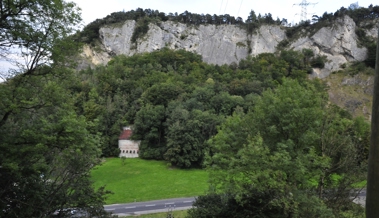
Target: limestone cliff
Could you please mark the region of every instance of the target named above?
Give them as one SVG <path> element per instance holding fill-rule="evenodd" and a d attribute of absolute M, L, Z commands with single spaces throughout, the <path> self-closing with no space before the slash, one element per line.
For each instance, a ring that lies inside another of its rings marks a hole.
<path fill-rule="evenodd" d="M 309 48 L 313 50 L 315 54 L 324 55 L 327 57 L 328 61 L 323 69 L 314 69 L 314 76 L 321 78 L 328 76 L 331 72 L 340 70 L 340 66 L 346 62 L 357 61 L 362 61 L 366 59 L 367 49 L 363 47 L 359 47 L 357 43 L 358 39 L 355 32 L 356 25 L 350 17 L 346 16 L 343 18 L 338 18 L 332 27 L 324 27 L 322 28 L 314 34 L 309 36 L 299 38 L 299 39 L 290 45 L 295 50 L 300 50 L 304 48 Z"/>
<path fill-rule="evenodd" d="M 166 47 L 174 49 L 183 49 L 200 54 L 205 62 L 213 64 L 228 64 L 239 61 L 250 55 L 254 56 L 266 52 L 275 52 L 278 44 L 283 40 L 287 39 L 285 32 L 286 27 L 275 25 L 264 25 L 251 34 L 244 29 L 234 25 L 205 25 L 193 26 L 169 21 L 158 24 L 149 24 L 149 30 L 145 36 L 140 38 L 134 43 L 130 42 L 137 23 L 133 20 L 129 20 L 121 24 L 105 26 L 100 29 L 100 40 L 101 44 L 96 51 L 91 51 L 89 47 L 86 47 L 82 55 L 93 64 L 106 64 L 110 59 L 112 55 L 124 54 L 128 56 L 138 53 L 149 52 Z M 366 57 L 367 49 L 363 47 L 358 46 L 358 40 L 355 31 L 356 25 L 350 17 L 346 16 L 336 20 L 332 26 L 328 27 L 323 27 L 313 34 L 305 33 L 300 37 L 294 41 L 290 42 L 289 47 L 295 50 L 300 50 L 304 48 L 309 48 L 313 50 L 315 54 L 325 55 L 328 59 L 324 69 L 314 69 L 313 76 L 321 78 L 328 76 L 331 72 L 339 70 L 342 64 L 352 61 L 363 61 Z M 378 24 L 365 33 L 370 36 L 375 37 L 374 33 L 378 31 Z"/>

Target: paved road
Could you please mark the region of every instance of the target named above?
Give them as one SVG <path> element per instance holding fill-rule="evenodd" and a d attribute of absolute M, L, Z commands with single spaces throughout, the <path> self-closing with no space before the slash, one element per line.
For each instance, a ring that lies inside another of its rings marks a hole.
<path fill-rule="evenodd" d="M 362 189 L 364 190 L 361 190 L 356 199 L 354 199 L 354 202 L 363 206 L 364 207 L 365 207 L 366 195 L 366 189 Z"/>
<path fill-rule="evenodd" d="M 144 202 L 139 202 L 124 204 L 120 204 L 106 205 L 104 206 L 105 210 L 119 216 L 126 216 L 131 215 L 146 214 L 160 212 L 167 212 L 170 210 L 182 210 L 191 208 L 193 203 L 195 199 L 193 196 L 188 198 L 179 198 L 160 200 Z"/>
<path fill-rule="evenodd" d="M 191 197 L 187 198 L 177 198 L 161 200 L 150 201 L 144 202 L 139 202 L 124 204 L 120 204 L 106 205 L 104 206 L 105 210 L 119 216 L 127 216 L 132 215 L 147 214 L 161 212 L 167 212 L 170 210 L 182 210 L 191 208 L 194 201 L 196 197 Z M 363 206 L 365 205 L 366 191 L 365 189 L 360 192 L 358 197 L 353 201 Z"/>

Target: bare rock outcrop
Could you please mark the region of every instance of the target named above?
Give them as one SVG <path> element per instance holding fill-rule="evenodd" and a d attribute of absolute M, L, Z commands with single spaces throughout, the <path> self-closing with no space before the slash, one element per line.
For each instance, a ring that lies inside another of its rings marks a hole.
<path fill-rule="evenodd" d="M 331 72 L 340 70 L 340 66 L 346 62 L 357 61 L 362 61 L 366 59 L 367 53 L 367 49 L 363 47 L 359 47 L 357 43 L 358 39 L 355 33 L 356 24 L 350 17 L 346 16 L 342 18 L 338 18 L 332 27 L 323 27 L 313 35 L 300 38 L 291 44 L 291 48 L 295 50 L 301 50 L 305 48 L 313 49 L 314 53 L 322 56 L 326 56 L 328 61 L 323 69 L 315 69 L 313 75 L 314 77 L 323 78 L 329 75 Z"/>
<path fill-rule="evenodd" d="M 284 30 L 279 26 L 273 26 L 265 25 L 261 27 L 260 27 L 257 33 L 253 34 L 251 37 L 251 45 L 252 51 L 251 55 L 255 56 L 256 55 L 263 53 L 274 53 L 276 50 L 276 46 L 283 40 L 287 38 Z"/>
<path fill-rule="evenodd" d="M 93 64 L 105 64 L 110 60 L 111 56 L 122 54 L 129 56 L 139 53 L 150 52 L 167 47 L 174 49 L 182 49 L 200 54 L 205 62 L 218 65 L 236 63 L 250 55 L 254 56 L 263 53 L 273 53 L 277 51 L 277 45 L 283 40 L 287 39 L 285 32 L 285 27 L 276 25 L 263 25 L 252 33 L 248 33 L 245 29 L 235 25 L 204 25 L 194 26 L 170 21 L 162 22 L 159 24 L 149 24 L 149 30 L 143 37 L 139 38 L 134 42 L 130 41 L 137 24 L 133 19 L 120 24 L 114 24 L 100 28 L 99 33 L 103 51 L 89 51 L 89 47 L 84 49 L 85 53 L 82 55 Z M 356 25 L 350 17 L 346 16 L 336 20 L 332 26 L 324 27 L 320 29 L 312 35 L 304 32 L 303 36 L 290 43 L 290 48 L 296 50 L 301 50 L 304 48 L 312 49 L 316 55 L 327 56 L 327 61 L 323 69 L 314 69 L 312 77 L 326 78 L 331 72 L 340 70 L 341 65 L 347 62 L 365 60 L 367 53 L 367 49 L 358 45 L 358 39 L 355 33 Z M 372 29 L 365 31 L 369 36 L 373 35 L 379 26 L 375 25 Z"/>
<path fill-rule="evenodd" d="M 172 49 L 183 49 L 203 55 L 203 60 L 208 63 L 221 65 L 236 62 L 236 63 L 250 55 L 256 55 L 266 52 L 275 52 L 277 44 L 285 38 L 285 31 L 279 26 L 262 26 L 255 34 L 249 34 L 243 29 L 238 26 L 232 25 L 211 25 L 189 26 L 179 23 L 169 21 L 163 22 L 159 25 L 149 24 L 149 30 L 146 35 L 135 42 L 131 42 L 132 35 L 136 25 L 135 20 L 129 20 L 120 25 L 115 25 L 105 26 L 101 28 L 99 33 L 101 42 L 107 53 L 111 55 L 116 55 L 123 54 L 130 56 L 139 53 L 150 52 L 161 49 L 164 47 L 168 47 Z M 106 64 L 105 60 L 102 64 Z M 88 51 L 84 56 L 87 56 Z"/>

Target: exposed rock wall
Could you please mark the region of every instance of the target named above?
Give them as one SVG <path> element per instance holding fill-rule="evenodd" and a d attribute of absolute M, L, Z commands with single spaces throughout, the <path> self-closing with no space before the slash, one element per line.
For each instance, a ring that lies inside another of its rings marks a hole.
<path fill-rule="evenodd" d="M 205 62 L 218 65 L 236 63 L 250 55 L 254 56 L 266 52 L 272 53 L 276 51 L 276 45 L 287 37 L 286 36 L 284 27 L 278 26 L 266 25 L 262 26 L 252 34 L 247 33 L 245 29 L 239 27 L 234 25 L 210 25 L 188 26 L 184 24 L 169 21 L 160 23 L 159 25 L 149 24 L 149 30 L 145 36 L 132 43 L 131 38 L 136 25 L 134 19 L 117 25 L 105 26 L 100 29 L 100 38 L 104 52 L 92 52 L 87 49 L 83 56 L 90 60 L 93 64 L 106 64 L 112 55 L 124 54 L 130 56 L 137 53 L 150 52 L 166 47 L 173 49 L 183 49 L 200 54 Z M 313 35 L 306 34 L 290 44 L 290 48 L 296 50 L 300 50 L 304 48 L 309 48 L 313 50 L 315 54 L 325 55 L 328 60 L 324 69 L 314 69 L 314 77 L 324 78 L 334 71 L 340 70 L 341 64 L 352 61 L 363 61 L 366 57 L 367 49 L 363 47 L 358 47 L 355 31 L 356 25 L 352 19 L 347 16 L 336 20 L 332 27 L 326 27 L 322 28 Z M 374 26 L 372 30 L 367 31 L 367 34 L 372 35 L 377 31 L 378 26 Z"/>
<path fill-rule="evenodd" d="M 277 26 L 267 26 L 261 27 L 257 34 L 252 35 L 248 35 L 245 30 L 237 26 L 231 25 L 222 25 L 218 26 L 212 25 L 188 26 L 181 23 L 167 22 L 163 22 L 160 26 L 149 24 L 149 31 L 143 38 L 138 39 L 136 43 L 131 43 L 131 38 L 135 25 L 135 21 L 126 21 L 122 27 L 104 27 L 100 29 L 100 35 L 103 43 L 108 53 L 131 55 L 138 53 L 149 52 L 160 49 L 166 46 L 172 49 L 184 49 L 188 51 L 195 52 L 202 55 L 205 62 L 216 64 L 229 64 L 245 58 L 249 55 L 249 47 L 252 48 L 252 56 L 264 52 L 275 52 L 275 47 L 285 36 L 284 30 Z"/>
<path fill-rule="evenodd" d="M 313 50 L 315 54 L 324 55 L 327 57 L 328 61 L 323 69 L 314 69 L 314 75 L 316 77 L 323 78 L 329 75 L 331 72 L 339 70 L 341 65 L 347 62 L 354 61 L 362 61 L 366 59 L 367 53 L 367 49 L 363 47 L 359 47 L 357 44 L 358 39 L 355 33 L 356 24 L 350 17 L 346 16 L 343 18 L 338 18 L 332 27 L 323 27 L 313 35 L 300 38 L 290 45 L 295 50 L 300 50 L 304 48 L 309 48 Z"/>
<path fill-rule="evenodd" d="M 286 39 L 286 35 L 284 29 L 283 29 L 279 26 L 270 26 L 266 25 L 261 27 L 260 27 L 258 31 L 251 36 L 251 44 L 252 52 L 249 54 L 253 56 L 263 53 L 273 53 L 276 51 L 276 47 L 282 40 Z"/>
<path fill-rule="evenodd" d="M 366 35 L 373 38 L 377 38 L 378 36 L 379 22 L 379 18 L 376 19 L 372 21 L 371 22 L 377 25 L 373 25 L 373 27 L 367 30 L 366 31 Z M 367 25 L 367 23 L 363 23 L 363 25 Z"/>
<path fill-rule="evenodd" d="M 100 38 L 105 50 L 102 54 L 98 53 L 98 59 L 109 60 L 110 56 L 114 54 L 118 55 L 123 54 L 129 56 L 137 53 L 150 52 L 166 47 L 173 49 L 183 49 L 200 54 L 205 62 L 218 65 L 236 63 L 250 55 L 255 55 L 266 52 L 275 52 L 277 44 L 282 40 L 286 38 L 284 29 L 279 26 L 262 26 L 255 34 L 249 34 L 243 29 L 238 26 L 232 25 L 221 25 L 217 26 L 213 25 L 188 26 L 184 24 L 169 21 L 163 22 L 158 26 L 153 24 L 149 24 L 149 30 L 145 36 L 132 43 L 131 39 L 136 23 L 134 20 L 130 20 L 121 25 L 113 25 L 100 28 Z M 92 56 L 87 55 L 88 53 L 83 55 L 93 60 Z M 107 63 L 104 60 L 103 64 Z"/>

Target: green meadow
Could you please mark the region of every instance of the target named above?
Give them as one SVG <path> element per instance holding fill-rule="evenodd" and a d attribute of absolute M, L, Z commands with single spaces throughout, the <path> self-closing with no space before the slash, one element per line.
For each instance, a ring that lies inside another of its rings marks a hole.
<path fill-rule="evenodd" d="M 165 161 L 146 160 L 135 158 L 125 159 L 124 164 L 120 158 L 106 158 L 101 165 L 96 167 L 91 173 L 91 177 L 94 182 L 95 189 L 105 185 L 107 190 L 111 191 L 115 194 L 108 195 L 106 202 L 107 204 L 124 203 L 139 201 L 157 200 L 160 199 L 182 197 L 189 197 L 204 194 L 208 187 L 208 174 L 205 170 L 195 169 L 191 169 L 187 170 L 168 167 Z"/>

